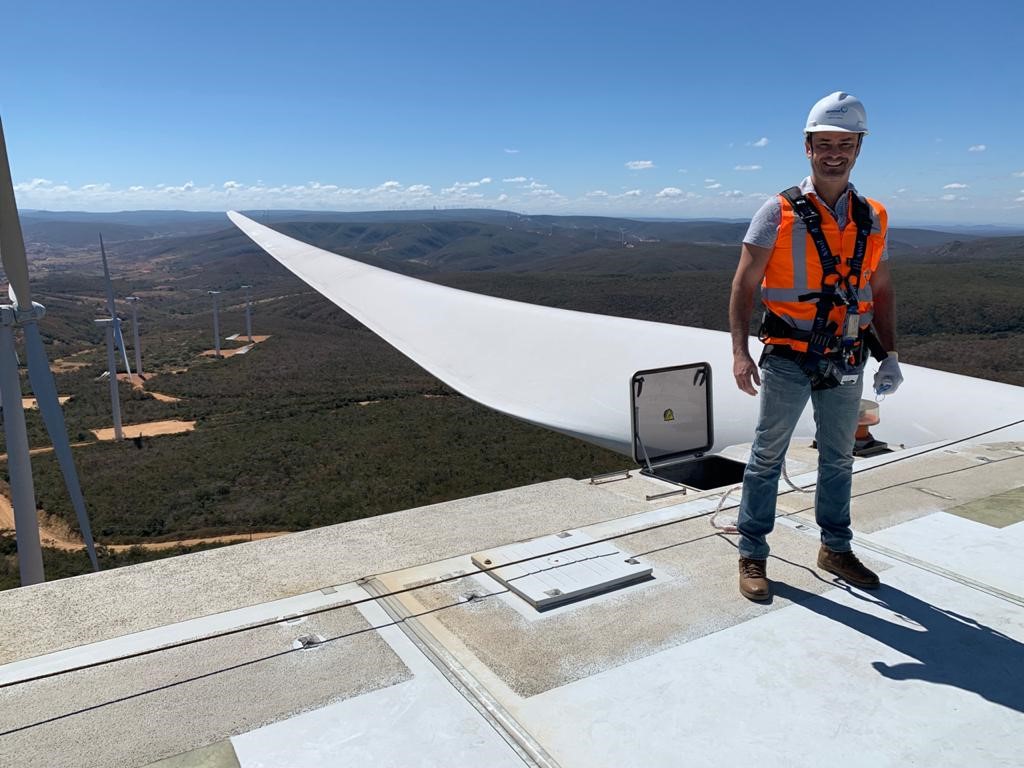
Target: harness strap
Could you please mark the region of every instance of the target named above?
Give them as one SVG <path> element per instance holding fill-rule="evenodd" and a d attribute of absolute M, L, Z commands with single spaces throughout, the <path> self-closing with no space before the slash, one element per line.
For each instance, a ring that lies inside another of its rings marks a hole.
<path fill-rule="evenodd" d="M 872 225 L 870 209 L 858 195 L 852 195 L 852 217 L 857 227 L 857 236 L 848 274 L 845 278 L 837 271 L 837 261 L 830 248 L 821 226 L 821 214 L 800 190 L 794 186 L 781 193 L 801 219 L 816 248 L 822 268 L 822 283 L 820 291 L 807 293 L 798 297 L 799 302 L 817 298 L 815 315 L 810 332 L 807 351 L 802 366 L 807 369 L 815 368 L 819 359 L 825 355 L 828 344 L 834 339 L 835 324 L 828 323 L 832 307 L 846 304 L 848 313 L 856 314 L 859 304 L 858 291 L 862 266 Z M 854 340 L 844 333 L 842 345 L 845 353 L 851 353 Z M 850 276 L 855 279 L 851 285 Z"/>

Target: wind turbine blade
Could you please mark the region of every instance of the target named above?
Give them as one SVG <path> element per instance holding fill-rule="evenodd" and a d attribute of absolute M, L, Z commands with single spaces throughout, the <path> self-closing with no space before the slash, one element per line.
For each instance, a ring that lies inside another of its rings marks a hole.
<path fill-rule="evenodd" d="M 632 455 L 634 444 L 628 385 L 636 372 L 702 361 L 712 367 L 714 449 L 749 441 L 757 419 L 758 400 L 742 392 L 733 382 L 731 344 L 728 333 L 540 306 L 470 293 L 383 270 L 301 242 L 232 211 L 228 218 L 271 256 L 387 342 L 462 394 L 503 413 Z M 1007 414 L 1024 413 L 1024 388 L 907 365 L 898 405 L 886 414 L 884 435 L 909 447 L 959 437 L 1006 423 Z M 805 412 L 795 434 L 815 434 L 811 414 Z M 956 393 L 957 408 L 951 409 L 945 399 L 933 396 L 938 391 Z M 694 411 L 693 428 L 704 430 L 702 411 Z M 755 360 L 761 351 L 756 339 L 751 344 Z"/>
<path fill-rule="evenodd" d="M 130 381 L 132 377 L 132 370 L 129 363 L 129 360 L 122 333 L 120 319 L 116 317 L 113 317 L 114 322 L 115 340 L 118 347 L 121 352 L 125 364 L 125 368 Z"/>
<path fill-rule="evenodd" d="M 101 255 L 104 274 L 108 309 L 112 319 L 116 315 L 114 297 L 111 281 L 102 235 L 100 234 L 99 238 L 101 250 Z"/>
<path fill-rule="evenodd" d="M 55 451 L 78 522 L 81 533 L 94 570 L 99 570 L 92 533 L 70 447 L 66 427 L 55 384 L 37 324 L 31 321 L 23 326 L 30 383 Z"/>
<path fill-rule="evenodd" d="M 31 295 L 29 287 L 28 270 L 22 233 L 18 216 L 2 123 L 0 121 L 0 258 L 10 284 L 10 293 L 16 307 L 31 308 Z"/>

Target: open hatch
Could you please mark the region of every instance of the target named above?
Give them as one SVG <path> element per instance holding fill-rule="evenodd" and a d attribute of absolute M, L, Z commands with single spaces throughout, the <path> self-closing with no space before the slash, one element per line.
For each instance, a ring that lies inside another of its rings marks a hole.
<path fill-rule="evenodd" d="M 642 474 L 698 490 L 708 490 L 741 482 L 745 464 L 717 455 L 705 455 L 714 443 L 711 366 L 705 362 L 641 371 L 633 375 L 631 384 L 632 424 L 634 458 L 641 467 Z"/>

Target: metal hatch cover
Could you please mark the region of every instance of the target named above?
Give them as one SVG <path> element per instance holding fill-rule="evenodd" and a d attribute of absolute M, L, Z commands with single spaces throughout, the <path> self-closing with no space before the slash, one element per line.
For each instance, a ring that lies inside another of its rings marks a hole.
<path fill-rule="evenodd" d="M 611 542 L 596 542 L 584 532 L 571 530 L 474 554 L 471 561 L 513 592 L 540 610 L 603 593 L 630 584 L 652 578 L 652 568 L 621 551 Z"/>
<path fill-rule="evenodd" d="M 631 394 L 634 460 L 639 464 L 650 467 L 656 464 L 669 463 L 707 452 L 714 443 L 713 424 L 711 366 L 706 361 L 673 367 L 639 371 L 631 379 Z"/>

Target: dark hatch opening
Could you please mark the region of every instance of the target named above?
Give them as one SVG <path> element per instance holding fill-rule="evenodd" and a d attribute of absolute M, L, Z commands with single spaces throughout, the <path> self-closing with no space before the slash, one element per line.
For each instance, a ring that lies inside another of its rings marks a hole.
<path fill-rule="evenodd" d="M 641 467 L 642 474 L 701 490 L 707 490 L 740 483 L 746 464 L 718 455 L 704 455 L 714 443 L 711 368 L 709 363 L 703 362 L 637 372 L 631 382 L 634 458 Z"/>

